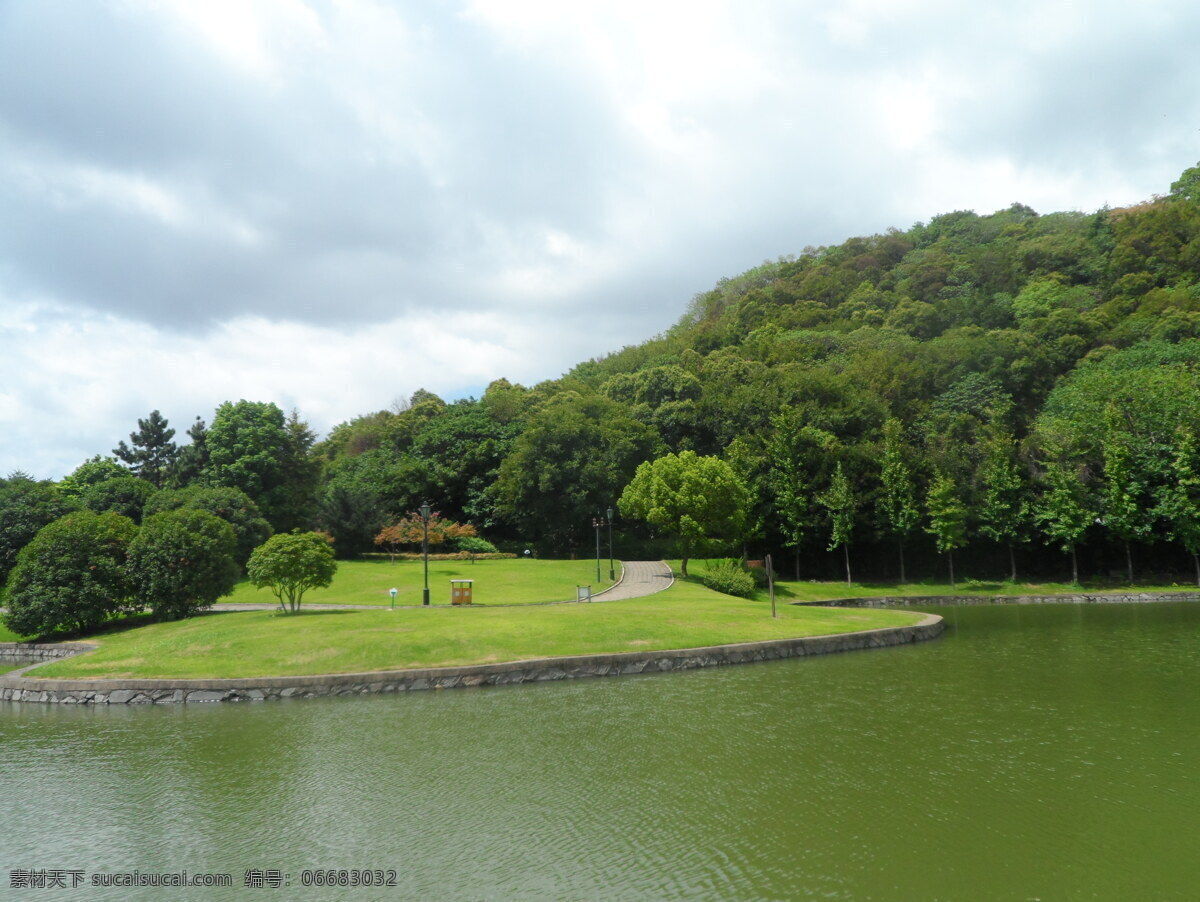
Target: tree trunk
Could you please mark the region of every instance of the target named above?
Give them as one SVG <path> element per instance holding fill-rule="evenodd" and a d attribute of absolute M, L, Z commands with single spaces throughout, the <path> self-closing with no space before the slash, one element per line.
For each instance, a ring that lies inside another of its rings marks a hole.
<path fill-rule="evenodd" d="M 1010 578 L 1014 585 L 1017 581 L 1017 573 L 1014 548 L 1011 544 L 1008 546 L 1010 561 Z"/>
<path fill-rule="evenodd" d="M 847 584 L 848 586 L 852 585 L 849 553 L 848 548 L 848 544 L 844 545 L 843 544 L 845 565 Z"/>
<path fill-rule="evenodd" d="M 900 583 L 902 584 L 906 582 L 904 547 L 903 539 L 899 539 L 899 546 L 900 578 Z"/>
<path fill-rule="evenodd" d="M 1200 586 L 1200 554 L 1194 554 L 1192 555 L 1195 566 L 1197 583 L 1198 588 Z"/>
<path fill-rule="evenodd" d="M 950 582 L 952 588 L 956 588 L 953 559 L 953 552 L 949 550 L 948 555 Z"/>
<path fill-rule="evenodd" d="M 686 579 L 688 575 L 687 570 L 687 564 L 688 558 L 684 555 L 681 559 L 681 574 L 682 578 Z"/>
<path fill-rule="evenodd" d="M 795 578 L 798 583 L 801 579 L 800 560 L 800 552 L 798 546 L 795 551 Z"/>
<path fill-rule="evenodd" d="M 1070 547 L 1072 563 L 1072 585 L 1079 585 L 1078 567 L 1076 547 L 1073 543 Z"/>
<path fill-rule="evenodd" d="M 1127 560 L 1127 567 L 1128 583 L 1133 586 L 1134 579 L 1131 546 L 1127 540 L 1125 543 L 1125 548 Z"/>

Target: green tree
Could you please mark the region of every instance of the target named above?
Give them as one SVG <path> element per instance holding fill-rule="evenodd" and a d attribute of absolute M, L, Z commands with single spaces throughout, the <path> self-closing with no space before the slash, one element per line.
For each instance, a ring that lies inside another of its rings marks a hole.
<path fill-rule="evenodd" d="M 481 401 L 463 400 L 447 406 L 442 414 L 427 422 L 414 436 L 410 454 L 424 466 L 431 493 L 435 493 L 448 516 L 454 519 L 468 519 L 486 526 L 495 519 L 487 489 L 497 478 L 501 462 L 511 450 L 521 427 L 519 423 L 499 421 L 493 414 L 489 405 Z"/>
<path fill-rule="evenodd" d="M 1114 405 L 1110 406 L 1106 412 L 1103 446 L 1104 458 L 1104 473 L 1102 503 L 1102 523 L 1108 531 L 1122 541 L 1125 550 L 1128 580 L 1131 585 L 1134 579 L 1131 542 L 1145 540 L 1151 535 L 1153 507 L 1147 503 L 1145 474 L 1137 470 L 1130 439 L 1121 427 L 1119 416 Z"/>
<path fill-rule="evenodd" d="M 1182 199 L 1200 202 L 1200 164 L 1184 170 L 1179 179 L 1172 183 L 1170 187 L 1170 196 Z"/>
<path fill-rule="evenodd" d="M 624 516 L 643 520 L 676 536 L 680 547 L 682 576 L 687 577 L 687 562 L 698 542 L 712 538 L 737 539 L 744 526 L 749 499 L 746 490 L 727 463 L 715 457 L 701 457 L 690 450 L 668 455 L 639 465 L 633 479 L 625 488 L 617 505 Z"/>
<path fill-rule="evenodd" d="M 387 522 L 420 505 L 427 491 L 431 489 L 426 465 L 408 454 L 381 447 L 353 456 L 339 459 L 332 464 L 320 501 L 319 524 L 334 536 L 339 557 L 349 557 L 373 550 L 373 538 Z"/>
<path fill-rule="evenodd" d="M 291 453 L 291 438 L 286 427 L 284 414 L 274 403 L 240 401 L 236 403 L 224 402 L 217 410 L 206 436 L 206 446 L 209 458 L 204 473 L 204 481 L 210 485 L 236 488 L 246 493 L 257 504 L 274 528 L 277 519 L 287 516 L 284 494 L 285 477 L 284 466 Z"/>
<path fill-rule="evenodd" d="M 285 452 L 280 469 L 281 485 L 277 491 L 275 528 L 280 531 L 311 528 L 317 522 L 322 476 L 322 463 L 314 454 L 315 435 L 306 421 L 302 420 L 297 409 L 292 409 L 284 424 L 287 439 Z"/>
<path fill-rule="evenodd" d="M 194 485 L 179 489 L 163 489 L 146 502 L 143 515 L 147 518 L 159 513 L 177 510 L 205 511 L 223 520 L 232 527 L 235 538 L 234 560 L 239 568 L 244 567 L 254 549 L 266 541 L 272 533 L 271 525 L 265 520 L 256 504 L 242 491 L 234 488 Z"/>
<path fill-rule="evenodd" d="M 774 499 L 774 509 L 786 547 L 794 549 L 795 579 L 800 580 L 800 550 L 815 528 L 814 469 L 822 458 L 836 452 L 836 439 L 832 434 L 811 426 L 801 426 L 799 417 L 782 412 L 772 419 L 773 430 L 767 451 L 770 466 L 768 484 Z"/>
<path fill-rule="evenodd" d="M 21 551 L 7 583 L 5 624 L 14 632 L 27 636 L 43 635 L 62 630 L 91 631 L 110 617 L 133 609 L 130 584 L 126 568 L 127 550 L 138 529 L 132 521 L 117 514 L 79 511 L 60 518 L 43 528 Z"/>
<path fill-rule="evenodd" d="M 138 420 L 138 430 L 130 434 L 132 447 L 122 440 L 112 452 L 127 465 L 133 474 L 147 481 L 157 488 L 163 485 L 179 454 L 179 450 L 172 440 L 176 432 L 158 410 L 153 410 L 147 418 Z"/>
<path fill-rule="evenodd" d="M 981 475 L 982 491 L 979 508 L 980 530 L 984 535 L 1007 547 L 1009 555 L 1011 582 L 1017 582 L 1017 572 L 1014 546 L 1025 539 L 1025 530 L 1031 516 L 1026 495 L 1026 488 L 1017 459 L 1015 441 L 1009 433 L 994 429 L 988 440 Z"/>
<path fill-rule="evenodd" d="M 156 492 L 154 485 L 142 478 L 127 475 L 95 483 L 87 487 L 82 494 L 82 500 L 88 509 L 98 513 L 113 512 L 129 517 L 136 525 L 141 522 L 144 508 L 147 502 Z"/>
<path fill-rule="evenodd" d="M 736 438 L 724 451 L 723 458 L 730 466 L 738 479 L 746 489 L 749 502 L 747 509 L 746 522 L 742 532 L 743 558 L 748 557 L 747 545 L 765 537 L 768 518 L 772 516 L 772 504 L 767 487 L 769 476 L 766 450 L 761 440 L 756 436 Z"/>
<path fill-rule="evenodd" d="M 0 581 L 6 579 L 17 560 L 18 554 L 42 528 L 66 514 L 79 509 L 81 505 L 79 501 L 63 492 L 55 485 L 47 481 L 36 481 L 24 474 L 17 473 L 0 480 Z"/>
<path fill-rule="evenodd" d="M 1181 426 L 1176 432 L 1172 468 L 1172 481 L 1159 489 L 1156 513 L 1167 523 L 1172 539 L 1182 544 L 1192 558 L 1196 573 L 1197 585 L 1200 586 L 1200 457 L 1195 436 L 1191 430 Z"/>
<path fill-rule="evenodd" d="M 959 490 L 953 479 L 948 474 L 938 473 L 931 484 L 926 499 L 926 505 L 929 521 L 926 531 L 934 538 L 938 552 L 947 554 L 951 586 L 956 586 L 953 559 L 953 551 L 966 545 L 967 538 L 966 527 L 967 511 L 959 496 Z"/>
<path fill-rule="evenodd" d="M 203 510 L 180 509 L 159 513 L 148 517 L 129 546 L 127 569 L 137 603 L 151 609 L 157 618 L 167 620 L 186 618 L 211 605 L 219 598 L 231 593 L 241 571 L 235 559 L 236 541 L 233 529 L 229 523 Z"/>
<path fill-rule="evenodd" d="M 595 511 L 604 510 L 633 476 L 638 464 L 652 458 L 662 446 L 653 429 L 629 417 L 619 404 L 604 398 L 569 390 L 548 401 L 531 419 L 502 465 L 492 492 L 498 514 L 518 528 L 522 536 L 552 550 L 574 549 L 581 541 Z"/>
<path fill-rule="evenodd" d="M 247 573 L 252 584 L 259 588 L 269 588 L 278 601 L 283 611 L 294 613 L 300 609 L 303 595 L 308 589 L 326 587 L 331 583 L 337 567 L 332 548 L 319 534 L 294 532 L 275 534 L 252 553 L 247 566 Z"/>
<path fill-rule="evenodd" d="M 1044 489 L 1036 504 L 1034 516 L 1047 540 L 1060 543 L 1062 551 L 1071 555 L 1072 565 L 1072 584 L 1079 584 L 1077 547 L 1084 534 L 1093 521 L 1095 516 L 1086 487 L 1072 465 L 1059 460 L 1054 460 L 1046 466 L 1044 477 Z"/>
<path fill-rule="evenodd" d="M 207 442 L 208 431 L 205 421 L 197 415 L 193 424 L 186 432 L 192 443 L 181 447 L 169 475 L 168 482 L 175 487 L 190 485 L 200 478 L 208 464 L 209 458 Z"/>
<path fill-rule="evenodd" d="M 97 484 L 111 479 L 129 477 L 129 470 L 117 463 L 115 459 L 96 455 L 80 465 L 57 484 L 59 488 L 67 497 L 80 498 L 87 489 Z"/>
<path fill-rule="evenodd" d="M 900 420 L 893 418 L 884 423 L 884 442 L 881 473 L 881 492 L 878 498 L 878 510 L 887 532 L 896 537 L 899 550 L 900 582 L 906 582 L 905 558 L 905 542 L 919 524 L 920 514 L 914 481 L 910 469 L 906 463 L 902 438 L 903 429 Z"/>
<path fill-rule="evenodd" d="M 838 462 L 828 490 L 820 496 L 819 501 L 829 511 L 831 531 L 828 550 L 833 551 L 839 547 L 843 549 L 847 585 L 852 583 L 849 552 L 857 507 L 857 500 L 849 480 L 844 474 L 841 462 Z"/>

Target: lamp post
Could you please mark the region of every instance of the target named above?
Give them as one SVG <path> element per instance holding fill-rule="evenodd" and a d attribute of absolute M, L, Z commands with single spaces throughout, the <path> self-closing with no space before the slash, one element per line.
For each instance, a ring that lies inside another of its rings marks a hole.
<path fill-rule="evenodd" d="M 593 526 L 595 530 L 596 542 L 596 561 L 597 583 L 601 583 L 600 546 L 600 527 L 605 524 L 603 518 L 597 517 L 593 517 Z"/>
<path fill-rule="evenodd" d="M 610 582 L 615 582 L 615 572 L 613 556 L 612 527 L 613 511 L 611 507 L 607 509 L 609 549 L 610 555 L 610 574 L 609 576 Z"/>
<path fill-rule="evenodd" d="M 423 522 L 423 543 L 424 577 L 423 602 L 424 607 L 430 605 L 430 597 L 428 571 L 428 524 L 431 511 L 428 501 L 421 505 L 420 512 Z"/>

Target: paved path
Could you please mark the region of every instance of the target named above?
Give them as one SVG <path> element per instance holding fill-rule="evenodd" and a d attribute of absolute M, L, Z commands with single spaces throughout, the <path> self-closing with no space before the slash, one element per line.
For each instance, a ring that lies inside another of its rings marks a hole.
<path fill-rule="evenodd" d="M 628 599 L 646 596 L 658 593 L 670 587 L 674 580 L 671 568 L 661 561 L 623 561 L 624 568 L 622 580 L 612 588 L 595 596 L 599 601 L 611 601 Z"/>
<path fill-rule="evenodd" d="M 667 589 L 673 584 L 674 579 L 670 568 L 663 561 L 625 561 L 623 565 L 623 575 L 621 581 L 608 590 L 593 595 L 593 602 L 624 600 L 652 595 Z M 210 610 L 237 611 L 278 609 L 278 603 L 216 603 Z M 377 610 L 390 607 L 386 604 L 376 605 L 329 604 L 312 603 L 309 608 Z M 560 604 L 575 603 L 575 599 L 554 602 L 542 602 L 530 604 Z M 531 605 L 494 605 L 480 604 L 479 607 L 524 606 Z"/>

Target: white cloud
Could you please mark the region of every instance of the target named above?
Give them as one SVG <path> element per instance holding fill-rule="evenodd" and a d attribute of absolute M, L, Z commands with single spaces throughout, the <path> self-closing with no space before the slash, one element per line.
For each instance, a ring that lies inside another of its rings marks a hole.
<path fill-rule="evenodd" d="M 548 344 L 536 329 L 503 313 L 427 313 L 383 323 L 340 330 L 296 322 L 277 322 L 252 315 L 228 321 L 207 332 L 185 335 L 163 332 L 147 324 L 43 304 L 3 303 L 0 344 L 10 349 L 0 362 L 0 419 L 6 424 L 0 475 L 17 468 L 45 477 L 61 477 L 93 453 L 107 454 L 151 409 L 160 409 L 182 436 L 196 415 L 210 421 L 213 410 L 226 399 L 270 400 L 289 410 L 294 407 L 322 434 L 342 420 L 383 408 L 421 387 L 450 398 L 478 393 L 500 374 L 529 384 L 560 372 L 589 355 L 588 336 L 561 337 Z"/>
<path fill-rule="evenodd" d="M 244 397 L 296 406 L 321 430 L 424 386 L 447 396 L 478 390 L 500 375 L 527 383 L 555 377 L 575 363 L 641 340 L 676 322 L 692 295 L 767 258 L 964 208 L 987 212 L 1020 200 L 1043 212 L 1129 203 L 1161 191 L 1200 156 L 1199 58 L 1188 39 L 1200 25 L 1200 8 L 1179 0 L 976 6 L 940 0 L 843 0 L 791 3 L 479 0 L 434 5 L 413 0 L 264 0 L 260 3 L 118 0 L 0 4 L 0 466 L 56 475 L 125 436 L 150 409 L 160 408 L 180 430 L 224 401 Z"/>

